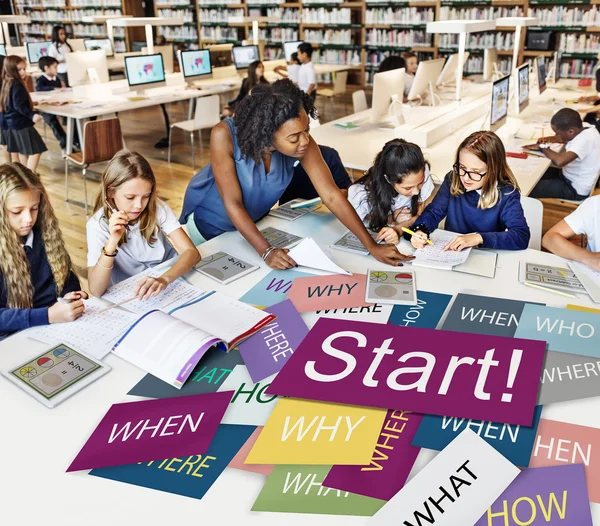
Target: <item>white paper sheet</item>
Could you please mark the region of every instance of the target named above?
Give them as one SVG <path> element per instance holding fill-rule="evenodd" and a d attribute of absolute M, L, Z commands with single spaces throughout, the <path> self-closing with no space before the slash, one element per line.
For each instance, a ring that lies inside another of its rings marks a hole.
<path fill-rule="evenodd" d="M 330 254 L 322 250 L 316 242 L 311 238 L 306 238 L 301 242 L 297 246 L 290 250 L 289 255 L 298 265 L 329 272 L 339 274 L 351 275 L 351 272 L 345 270 L 338 266 L 332 259 Z"/>
<path fill-rule="evenodd" d="M 455 265 L 459 265 L 465 263 L 471 251 L 471 247 L 458 251 L 444 251 L 444 247 L 459 234 L 438 229 L 431 234 L 430 238 L 433 244 L 428 244 L 423 248 L 416 250 L 414 254 L 415 258 L 413 264 L 417 266 L 424 266 L 451 270 Z"/>

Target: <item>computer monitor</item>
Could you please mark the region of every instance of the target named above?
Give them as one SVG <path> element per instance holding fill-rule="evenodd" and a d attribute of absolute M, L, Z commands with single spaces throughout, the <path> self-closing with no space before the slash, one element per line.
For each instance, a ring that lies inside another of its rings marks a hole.
<path fill-rule="evenodd" d="M 540 96 L 545 90 L 546 88 L 546 74 L 545 59 L 542 55 L 536 58 L 536 67 L 538 86 Z"/>
<path fill-rule="evenodd" d="M 247 69 L 251 63 L 260 60 L 259 48 L 255 45 L 248 46 L 234 46 L 232 49 L 232 53 L 234 64 L 237 70 L 243 69 Z"/>
<path fill-rule="evenodd" d="M 456 71 L 458 67 L 458 53 L 449 55 L 439 76 L 436 83 L 437 85 L 446 84 L 450 84 L 455 83 L 456 79 Z M 470 54 L 469 52 L 464 52 L 464 59 L 461 68 L 461 74 Z"/>
<path fill-rule="evenodd" d="M 69 77 L 69 83 L 71 87 L 100 82 L 109 82 L 109 76 L 107 58 L 103 50 L 95 50 L 93 51 L 81 51 L 69 53 L 65 56 Z"/>
<path fill-rule="evenodd" d="M 421 62 L 420 61 L 414 79 L 407 97 L 409 101 L 421 99 L 424 94 L 430 89 L 433 90 L 433 87 L 441 72 L 444 66 L 445 60 L 444 58 L 440 58 Z"/>
<path fill-rule="evenodd" d="M 492 81 L 497 70 L 498 56 L 498 50 L 495 48 L 485 48 L 484 51 L 483 79 L 485 81 Z"/>
<path fill-rule="evenodd" d="M 182 72 L 184 77 L 188 82 L 212 74 L 212 70 L 210 58 L 210 51 L 206 49 L 200 50 L 181 51 L 179 57 Z"/>
<path fill-rule="evenodd" d="M 85 39 L 84 42 L 85 50 L 89 51 L 92 50 L 96 50 L 100 49 L 104 50 L 107 57 L 111 57 L 114 56 L 114 52 L 111 40 L 108 38 L 104 38 L 102 39 Z"/>
<path fill-rule="evenodd" d="M 405 68 L 397 69 L 375 74 L 373 80 L 373 85 L 371 115 L 371 121 L 377 123 L 391 119 L 393 127 L 395 127 L 403 122 L 402 117 L 402 105 L 404 90 Z"/>
<path fill-rule="evenodd" d="M 498 130 L 506 121 L 508 110 L 509 96 L 510 74 L 493 82 L 492 89 L 491 107 L 490 114 L 490 129 L 494 132 Z"/>
<path fill-rule="evenodd" d="M 283 47 L 285 56 L 286 63 L 289 63 L 291 59 L 291 55 L 296 52 L 297 52 L 298 46 L 304 42 L 302 41 L 289 41 L 283 43 Z"/>
<path fill-rule="evenodd" d="M 4 44 L 0 44 L 0 55 L 6 56 L 6 46 Z"/>
<path fill-rule="evenodd" d="M 138 88 L 149 87 L 154 88 L 166 85 L 165 73 L 162 55 L 159 53 L 149 55 L 129 56 L 124 58 L 126 76 L 130 89 L 138 91 Z"/>
<path fill-rule="evenodd" d="M 527 63 L 518 68 L 517 73 L 517 114 L 521 113 L 529 104 L 529 64 Z"/>
<path fill-rule="evenodd" d="M 51 43 L 51 41 L 46 41 L 44 42 L 27 42 L 26 44 L 27 56 L 29 64 L 33 65 L 38 63 L 40 56 L 47 56 L 48 54 Z"/>

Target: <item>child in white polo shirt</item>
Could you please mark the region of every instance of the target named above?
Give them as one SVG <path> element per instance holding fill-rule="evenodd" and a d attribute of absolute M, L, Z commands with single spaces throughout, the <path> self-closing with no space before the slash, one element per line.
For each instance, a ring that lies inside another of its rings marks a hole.
<path fill-rule="evenodd" d="M 314 65 L 311 60 L 313 49 L 312 44 L 305 42 L 299 45 L 297 55 L 301 63 L 298 75 L 298 85 L 301 90 L 305 92 L 314 100 L 316 99 L 317 89 L 316 71 L 315 70 Z"/>
<path fill-rule="evenodd" d="M 595 270 L 600 272 L 600 194 L 587 199 L 581 203 L 575 211 L 549 230 L 543 237 L 542 242 L 544 248 L 560 256 L 582 263 Z M 582 248 L 568 241 L 572 236 L 585 234 L 588 240 L 587 249 Z"/>

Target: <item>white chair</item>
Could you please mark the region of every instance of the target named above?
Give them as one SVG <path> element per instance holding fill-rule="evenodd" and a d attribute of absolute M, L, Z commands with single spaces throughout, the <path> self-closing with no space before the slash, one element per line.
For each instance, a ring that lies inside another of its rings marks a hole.
<path fill-rule="evenodd" d="M 190 134 L 192 153 L 192 165 L 194 173 L 195 171 L 194 133 L 203 129 L 211 128 L 220 122 L 220 97 L 216 95 L 205 97 L 196 98 L 196 105 L 194 119 L 190 120 L 182 121 L 171 124 L 169 136 L 168 157 L 168 163 L 171 163 L 171 140 L 174 127 L 179 128 Z M 202 139 L 200 134 L 200 145 L 202 150 Z"/>
<path fill-rule="evenodd" d="M 348 73 L 347 71 L 343 71 L 335 74 L 335 80 L 334 78 L 333 88 L 329 88 L 317 89 L 317 95 L 324 97 L 330 100 L 333 113 L 335 118 L 335 98 L 340 95 L 343 96 L 346 91 Z"/>
<path fill-rule="evenodd" d="M 537 250 L 541 250 L 542 227 L 543 219 L 543 203 L 537 199 L 525 196 L 521 196 L 521 203 L 527 223 L 529 227 L 531 236 L 528 247 L 529 248 Z"/>
<path fill-rule="evenodd" d="M 368 108 L 367 99 L 366 94 L 364 90 L 360 90 L 353 92 L 352 96 L 353 106 L 353 112 L 356 113 L 367 110 Z"/>

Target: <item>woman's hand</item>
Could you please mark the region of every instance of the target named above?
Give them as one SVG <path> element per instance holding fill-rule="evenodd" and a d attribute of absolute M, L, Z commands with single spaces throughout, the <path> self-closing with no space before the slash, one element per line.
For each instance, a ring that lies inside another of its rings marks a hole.
<path fill-rule="evenodd" d="M 139 281 L 135 290 L 135 296 L 141 300 L 147 300 L 153 296 L 158 296 L 167 287 L 169 283 L 167 279 L 161 276 L 162 277 L 146 277 Z"/>
<path fill-rule="evenodd" d="M 391 227 L 385 227 L 380 230 L 377 236 L 376 241 L 378 242 L 382 241 L 389 244 L 397 245 L 399 241 L 399 236 L 395 229 Z"/>
<path fill-rule="evenodd" d="M 444 251 L 459 251 L 469 247 L 474 247 L 479 245 L 483 243 L 483 239 L 481 235 L 477 233 L 473 233 L 475 234 L 461 235 L 457 236 L 452 240 L 444 247 Z"/>
<path fill-rule="evenodd" d="M 84 291 L 75 291 L 67 293 L 63 297 L 63 299 L 71 301 L 74 301 L 82 299 L 88 299 L 89 297 L 88 293 Z"/>
<path fill-rule="evenodd" d="M 278 270 L 283 270 L 292 268 L 297 266 L 296 262 L 292 258 L 288 256 L 289 249 L 276 248 L 269 253 L 265 261 L 270 268 Z"/>
<path fill-rule="evenodd" d="M 395 245 L 389 244 L 381 244 L 383 245 L 378 245 L 370 250 L 371 255 L 376 259 L 382 263 L 394 266 L 402 266 L 402 260 L 409 261 L 415 258 L 412 256 L 406 256 L 400 253 Z"/>
<path fill-rule="evenodd" d="M 83 302 L 80 298 L 79 300 L 73 301 L 67 303 L 63 302 L 57 302 L 48 309 L 48 320 L 50 324 L 57 323 L 64 323 L 73 321 L 80 317 L 84 313 L 85 307 Z M 64 299 L 69 299 L 66 295 Z"/>
<path fill-rule="evenodd" d="M 411 243 L 413 247 L 417 249 L 423 248 L 429 243 L 427 243 L 429 238 L 428 235 L 419 230 L 412 235 L 411 239 Z"/>
<path fill-rule="evenodd" d="M 109 220 L 109 236 L 114 245 L 117 245 L 125 231 L 128 224 L 128 218 L 126 213 L 121 211 L 117 211 L 112 214 Z"/>

